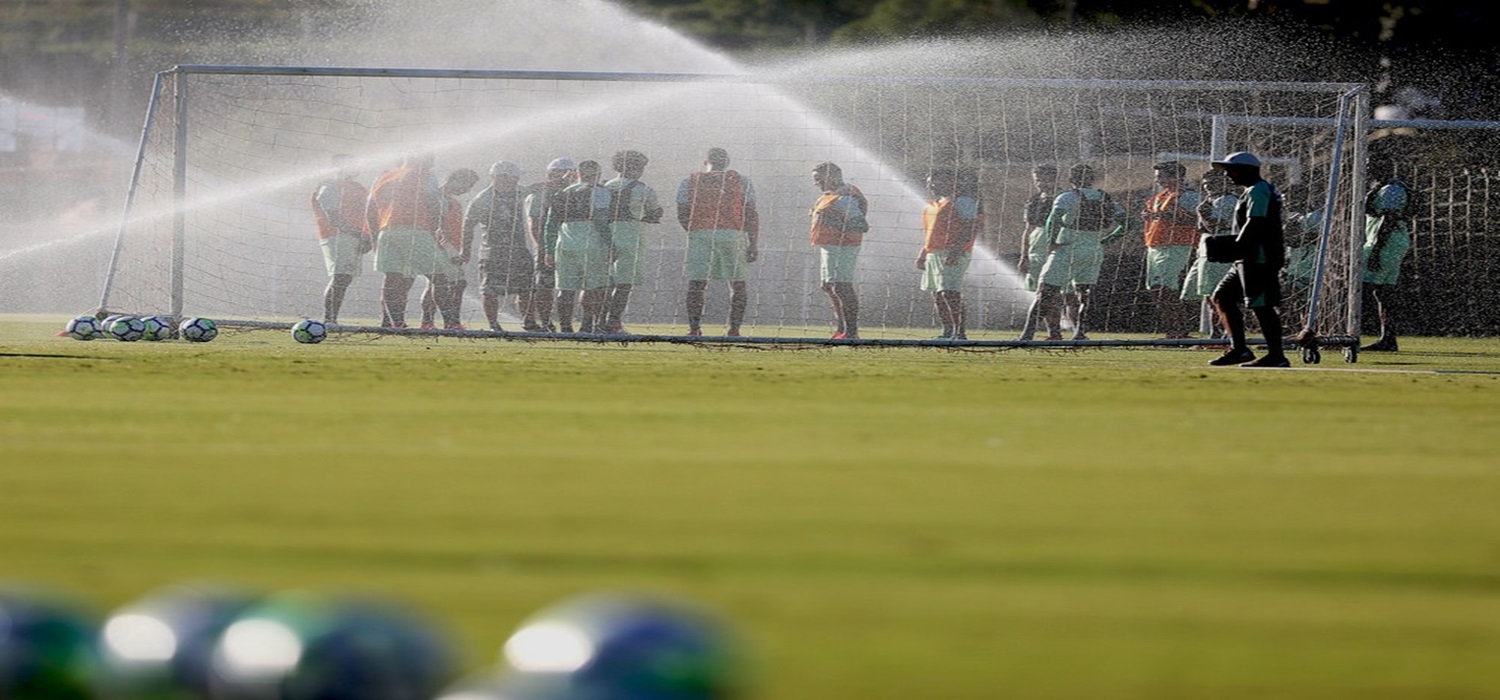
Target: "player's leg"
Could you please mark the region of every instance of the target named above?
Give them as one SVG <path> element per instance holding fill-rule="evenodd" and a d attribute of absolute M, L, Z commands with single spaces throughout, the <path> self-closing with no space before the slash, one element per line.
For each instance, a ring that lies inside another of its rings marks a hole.
<path fill-rule="evenodd" d="M 1246 343 L 1244 317 L 1240 306 L 1244 299 L 1243 273 L 1241 265 L 1235 265 L 1216 287 L 1212 297 L 1213 303 L 1229 334 L 1231 345 L 1221 356 L 1209 361 L 1210 365 L 1219 366 L 1236 365 L 1256 359 Z"/>
<path fill-rule="evenodd" d="M 1375 311 L 1379 327 L 1379 335 L 1376 341 L 1360 348 L 1367 351 L 1398 351 L 1398 346 L 1394 325 L 1389 315 L 1387 304 L 1391 297 L 1395 286 L 1389 285 L 1366 284 L 1367 296 L 1367 305 L 1372 306 Z"/>
<path fill-rule="evenodd" d="M 615 284 L 608 291 L 608 304 L 604 331 L 612 333 L 623 333 L 623 315 L 627 309 L 631 292 L 633 288 L 633 284 Z"/>
<path fill-rule="evenodd" d="M 855 288 L 852 282 L 835 282 L 834 287 L 834 294 L 839 300 L 839 307 L 844 337 L 848 339 L 855 339 L 859 337 L 858 332 L 859 302 Z"/>
<path fill-rule="evenodd" d="M 966 314 L 961 292 L 958 288 L 942 292 L 949 308 L 948 312 L 953 327 L 952 340 L 967 340 L 966 331 Z"/>
<path fill-rule="evenodd" d="M 338 316 L 347 290 L 355 277 L 350 274 L 335 274 L 330 277 L 329 284 L 325 290 L 324 299 L 324 322 L 330 324 L 337 323 Z"/>
<path fill-rule="evenodd" d="M 1075 284 L 1074 288 L 1076 297 L 1078 299 L 1073 340 L 1087 340 L 1088 320 L 1088 312 L 1091 307 L 1094 284 Z"/>
<path fill-rule="evenodd" d="M 822 290 L 828 298 L 834 315 L 836 328 L 832 338 L 841 338 L 845 337 L 846 329 L 844 318 L 844 311 L 842 307 L 842 301 L 837 293 L 835 289 L 835 283 L 829 281 L 825 281 L 820 285 Z"/>
<path fill-rule="evenodd" d="M 578 291 L 569 289 L 559 289 L 557 293 L 556 316 L 559 332 L 564 333 L 574 333 L 574 329 L 572 324 L 574 308 L 577 302 Z"/>
<path fill-rule="evenodd" d="M 430 329 L 435 327 L 435 318 L 437 310 L 438 282 L 434 275 L 426 275 L 426 284 L 420 296 L 421 322 L 420 328 Z"/>
<path fill-rule="evenodd" d="M 439 309 L 444 319 L 445 329 L 463 329 L 461 308 L 463 298 L 467 285 L 467 280 L 460 276 L 455 278 L 449 278 L 444 289 L 445 293 L 440 299 L 440 305 Z"/>
<path fill-rule="evenodd" d="M 741 326 L 745 317 L 748 305 L 748 297 L 746 281 L 742 280 L 731 280 L 729 284 L 730 308 L 729 313 L 727 335 L 734 336 L 740 335 Z"/>
<path fill-rule="evenodd" d="M 405 328 L 404 314 L 407 300 L 414 278 L 396 273 L 386 273 L 383 282 L 381 299 L 382 305 L 382 325 L 395 328 Z"/>

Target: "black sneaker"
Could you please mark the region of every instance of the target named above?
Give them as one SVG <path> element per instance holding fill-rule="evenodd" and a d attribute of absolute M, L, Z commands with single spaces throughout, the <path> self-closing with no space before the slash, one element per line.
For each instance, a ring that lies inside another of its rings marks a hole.
<path fill-rule="evenodd" d="M 1291 367 L 1289 359 L 1283 355 L 1267 355 L 1251 361 L 1239 365 L 1240 367 L 1259 368 L 1287 368 Z"/>
<path fill-rule="evenodd" d="M 1207 362 L 1211 366 L 1227 366 L 1240 365 L 1255 360 L 1256 356 L 1248 349 L 1232 349 L 1226 351 L 1218 357 Z"/>
<path fill-rule="evenodd" d="M 1398 351 L 1398 344 L 1395 337 L 1388 336 L 1379 339 L 1375 342 L 1360 348 L 1361 351 L 1382 352 L 1394 352 Z"/>

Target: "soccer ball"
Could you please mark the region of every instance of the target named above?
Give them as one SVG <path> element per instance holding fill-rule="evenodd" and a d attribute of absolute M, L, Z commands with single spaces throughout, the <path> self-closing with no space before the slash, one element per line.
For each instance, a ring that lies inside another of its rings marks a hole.
<path fill-rule="evenodd" d="M 149 341 L 170 340 L 174 335 L 174 328 L 169 318 L 154 315 L 143 318 L 142 321 L 145 327 L 144 339 Z"/>
<path fill-rule="evenodd" d="M 218 330 L 215 322 L 211 319 L 199 317 L 191 317 L 182 321 L 178 328 L 179 336 L 191 342 L 208 342 L 217 337 Z"/>
<path fill-rule="evenodd" d="M 100 657 L 104 683 L 114 700 L 146 700 L 152 698 L 209 698 L 212 676 L 211 663 L 213 648 L 223 630 L 241 614 L 257 603 L 260 596 L 249 592 L 209 585 L 194 584 L 166 587 L 112 612 L 102 625 L 99 637 Z"/>
<path fill-rule="evenodd" d="M 90 315 L 84 315 L 71 320 L 66 324 L 65 331 L 66 335 L 76 340 L 88 341 L 101 335 L 101 328 L 98 319 Z"/>
<path fill-rule="evenodd" d="M 413 612 L 378 601 L 351 600 L 290 591 L 273 594 L 237 616 L 218 637 L 211 656 L 211 698 L 277 698 L 281 700 L 311 700 L 337 697 L 346 700 L 418 700 L 432 697 L 452 680 L 458 667 L 455 652 L 442 632 Z"/>
<path fill-rule="evenodd" d="M 327 336 L 327 328 L 323 322 L 311 319 L 304 319 L 294 324 L 291 328 L 291 335 L 297 342 L 307 344 L 314 344 L 322 342 Z"/>
<path fill-rule="evenodd" d="M 713 700 L 741 696 L 746 685 L 744 649 L 734 630 L 717 615 L 686 601 L 635 594 L 588 594 L 553 605 L 532 616 L 505 642 L 502 656 L 508 679 L 531 686 L 568 688 L 590 697 L 669 698 L 676 700 Z"/>
<path fill-rule="evenodd" d="M 133 316 L 121 316 L 116 318 L 111 322 L 107 322 L 104 331 L 111 337 L 118 340 L 130 342 L 139 340 L 144 337 L 146 326 L 142 320 Z"/>
<path fill-rule="evenodd" d="M 98 684 L 97 670 L 93 662 L 98 619 L 92 610 L 72 599 L 43 591 L 6 585 L 0 591 L 0 660 L 0 698 L 93 698 Z"/>

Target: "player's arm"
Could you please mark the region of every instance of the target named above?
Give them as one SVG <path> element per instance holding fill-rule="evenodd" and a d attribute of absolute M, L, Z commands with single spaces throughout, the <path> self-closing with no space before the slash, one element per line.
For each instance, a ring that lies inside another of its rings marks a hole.
<path fill-rule="evenodd" d="M 1115 223 L 1114 227 L 1100 239 L 1100 244 L 1110 243 L 1123 237 L 1126 226 L 1126 217 L 1124 207 L 1117 202 L 1111 201 L 1113 205 L 1112 214 L 1112 218 Z"/>

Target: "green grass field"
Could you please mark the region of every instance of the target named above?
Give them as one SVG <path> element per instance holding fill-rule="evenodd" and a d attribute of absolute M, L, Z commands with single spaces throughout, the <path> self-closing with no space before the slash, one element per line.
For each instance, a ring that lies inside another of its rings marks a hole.
<path fill-rule="evenodd" d="M 209 578 L 257 587 L 374 593 L 413 604 L 449 629 L 474 669 L 493 662 L 500 644 L 526 614 L 572 593 L 638 587 L 677 593 L 717 607 L 739 624 L 756 651 L 757 698 L 788 700 L 949 698 L 1290 700 L 1500 698 L 1500 340 L 1402 339 L 1404 351 L 1347 364 L 1333 351 L 1313 370 L 1208 369 L 1203 350 L 1131 350 L 963 352 L 929 349 L 762 350 L 405 338 L 341 338 L 301 347 L 280 331 L 228 332 L 211 344 L 79 342 L 51 336 L 65 319 L 6 317 L 0 329 L 0 578 L 52 586 L 106 610 L 168 583 Z"/>

